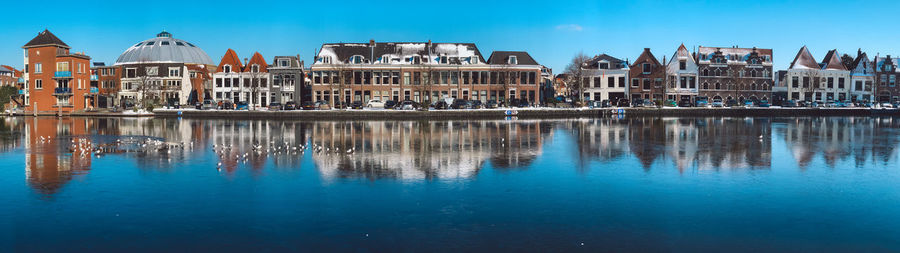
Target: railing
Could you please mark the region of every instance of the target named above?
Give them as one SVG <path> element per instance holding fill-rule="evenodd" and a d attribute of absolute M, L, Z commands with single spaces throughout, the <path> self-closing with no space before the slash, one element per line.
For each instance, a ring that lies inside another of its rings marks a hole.
<path fill-rule="evenodd" d="M 90 78 L 91 81 L 96 81 L 98 80 L 98 76 L 96 75 L 91 75 Z"/>
<path fill-rule="evenodd" d="M 70 88 L 66 87 L 58 87 L 54 89 L 54 94 L 71 94 L 72 92 Z"/>
<path fill-rule="evenodd" d="M 54 74 L 54 78 L 71 78 L 72 76 L 72 72 L 70 71 L 56 71 Z"/>
<path fill-rule="evenodd" d="M 92 93 L 98 93 L 99 91 L 100 90 L 96 87 L 90 87 L 89 92 Z"/>

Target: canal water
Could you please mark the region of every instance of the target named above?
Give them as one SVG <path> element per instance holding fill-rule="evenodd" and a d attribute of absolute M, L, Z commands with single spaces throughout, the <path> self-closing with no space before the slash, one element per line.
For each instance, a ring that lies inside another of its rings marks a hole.
<path fill-rule="evenodd" d="M 239 251 L 395 252 L 400 251 L 584 251 L 745 252 L 798 251 L 871 252 L 900 251 L 900 118 L 614 118 L 553 120 L 373 121 L 269 121 L 89 118 L 0 118 L 0 249 L 4 252 L 88 251 L 148 252 Z"/>

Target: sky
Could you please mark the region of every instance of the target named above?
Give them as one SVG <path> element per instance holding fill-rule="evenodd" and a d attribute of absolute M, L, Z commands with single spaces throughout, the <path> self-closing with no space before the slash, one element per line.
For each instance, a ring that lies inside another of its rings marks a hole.
<path fill-rule="evenodd" d="M 145 1 L 104 1 L 81 3 L 45 1 L 41 4 L 60 8 L 38 8 L 29 4 L 34 1 L 6 1 L 4 8 L 17 11 L 4 12 L 4 27 L 0 41 L 0 63 L 22 69 L 23 61 L 21 47 L 44 29 L 49 29 L 77 52 L 85 52 L 96 62 L 112 64 L 124 50 L 165 30 L 204 49 L 216 64 L 228 48 L 234 49 L 241 58 L 248 58 L 258 50 L 269 63 L 274 55 L 298 55 L 309 64 L 322 43 L 382 41 L 426 42 L 474 42 L 487 59 L 492 51 L 526 51 L 541 64 L 553 68 L 554 73 L 561 73 L 574 55 L 581 51 L 590 56 L 605 53 L 621 59 L 635 60 L 646 47 L 658 58 L 670 58 L 682 42 L 690 49 L 700 46 L 773 48 L 776 70 L 786 69 L 799 49 L 806 45 L 819 62 L 831 48 L 854 56 L 859 48 L 871 55 L 900 55 L 900 34 L 895 30 L 900 21 L 892 11 L 900 9 L 900 1 L 634 1 L 467 1 L 356 1 L 205 1 L 196 0 L 149 4 Z"/>

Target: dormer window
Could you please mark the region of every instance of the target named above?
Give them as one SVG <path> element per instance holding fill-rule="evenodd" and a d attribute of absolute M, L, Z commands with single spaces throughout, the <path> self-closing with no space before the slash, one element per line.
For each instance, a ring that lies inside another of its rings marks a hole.
<path fill-rule="evenodd" d="M 231 67 L 230 65 L 226 65 L 223 67 L 223 71 L 226 73 L 231 73 Z"/>
<path fill-rule="evenodd" d="M 419 56 L 414 56 L 412 57 L 411 58 L 411 63 L 414 64 L 421 64 L 421 57 Z"/>
<path fill-rule="evenodd" d="M 599 63 L 598 64 L 598 69 L 609 69 L 609 63 L 603 62 Z"/>
<path fill-rule="evenodd" d="M 517 63 L 517 56 L 510 56 L 508 60 L 508 64 L 516 65 Z"/>
<path fill-rule="evenodd" d="M 331 57 L 327 56 L 325 56 L 320 58 L 320 61 L 325 64 L 331 64 L 332 60 L 331 62 Z"/>
<path fill-rule="evenodd" d="M 289 61 L 285 59 L 283 59 L 279 61 L 279 66 L 286 67 L 290 66 L 289 65 Z"/>
<path fill-rule="evenodd" d="M 473 56 L 469 57 L 469 63 L 472 64 L 478 64 L 478 60 L 479 61 L 477 56 Z"/>
<path fill-rule="evenodd" d="M 363 63 L 363 57 L 360 55 L 355 55 L 350 58 L 350 63 L 355 64 L 359 64 Z"/>
<path fill-rule="evenodd" d="M 381 62 L 387 64 L 391 63 L 391 59 L 392 60 L 390 55 L 386 55 L 382 57 Z"/>
<path fill-rule="evenodd" d="M 751 64 L 759 64 L 759 60 L 757 58 L 753 58 L 752 60 L 751 58 Z"/>
<path fill-rule="evenodd" d="M 251 66 L 251 72 L 256 73 L 260 72 L 259 71 L 259 65 L 257 64 L 255 64 Z"/>
<path fill-rule="evenodd" d="M 167 41 L 163 41 L 162 40 L 161 45 L 168 45 L 171 44 Z"/>
<path fill-rule="evenodd" d="M 441 64 L 447 64 L 448 62 L 448 57 L 446 56 L 440 56 L 440 58 L 439 59 Z"/>

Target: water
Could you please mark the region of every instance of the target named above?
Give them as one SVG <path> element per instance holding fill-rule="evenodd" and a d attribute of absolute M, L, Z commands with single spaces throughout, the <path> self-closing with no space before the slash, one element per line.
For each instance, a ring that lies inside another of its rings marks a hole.
<path fill-rule="evenodd" d="M 174 119 L 5 118 L 0 125 L 0 213 L 0 251 L 322 251 L 387 252 L 404 251 L 679 251 L 822 251 L 855 252 L 900 251 L 900 120 L 893 118 L 643 118 L 547 120 L 444 121 L 371 121 L 335 122 L 198 120 Z M 328 147 L 301 151 L 300 145 Z M 88 150 L 104 146 L 103 154 Z"/>

